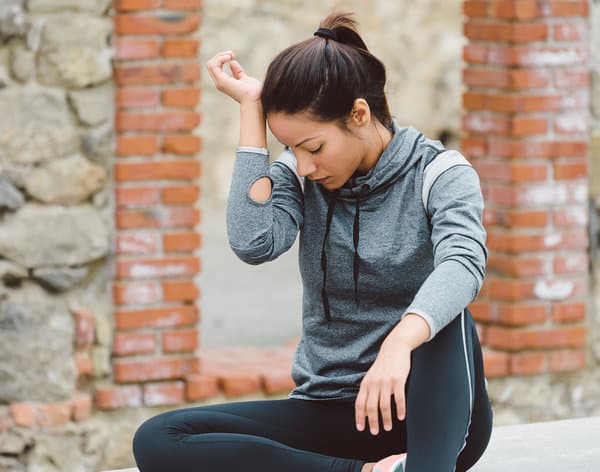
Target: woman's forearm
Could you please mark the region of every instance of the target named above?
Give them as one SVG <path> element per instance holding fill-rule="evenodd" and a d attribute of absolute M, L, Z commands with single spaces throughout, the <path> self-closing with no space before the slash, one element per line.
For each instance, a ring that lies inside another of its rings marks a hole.
<path fill-rule="evenodd" d="M 260 101 L 242 101 L 240 105 L 240 138 L 239 145 L 255 147 L 266 148 L 266 124 Z M 271 197 L 272 185 L 270 179 L 265 177 L 256 181 L 251 187 L 249 193 L 251 198 L 259 202 L 265 202 Z"/>
<path fill-rule="evenodd" d="M 240 102 L 240 137 L 239 146 L 248 146 L 266 148 L 266 124 L 262 108 L 260 101 L 253 101 L 249 100 Z"/>

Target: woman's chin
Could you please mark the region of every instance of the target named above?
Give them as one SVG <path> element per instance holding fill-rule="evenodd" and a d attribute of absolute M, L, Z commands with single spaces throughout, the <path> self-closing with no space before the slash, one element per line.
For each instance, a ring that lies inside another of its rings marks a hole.
<path fill-rule="evenodd" d="M 338 189 L 342 186 L 338 184 L 336 180 L 330 177 L 323 182 L 318 184 L 320 185 L 328 190 L 334 190 Z"/>

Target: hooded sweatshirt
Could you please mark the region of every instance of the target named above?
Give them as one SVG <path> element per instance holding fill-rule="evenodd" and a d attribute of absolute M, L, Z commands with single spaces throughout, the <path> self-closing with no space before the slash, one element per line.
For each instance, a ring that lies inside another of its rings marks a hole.
<path fill-rule="evenodd" d="M 266 148 L 238 147 L 227 207 L 227 224 L 230 246 L 239 258 L 250 264 L 259 264 L 276 258 L 291 247 L 299 233 L 299 266 L 303 285 L 302 308 L 302 335 L 293 360 L 292 377 L 296 385 L 289 398 L 326 399 L 352 397 L 358 393 L 360 382 L 374 361 L 385 338 L 407 313 L 415 313 L 426 321 L 430 329 L 429 341 L 475 299 L 482 285 L 487 257 L 486 233 L 482 224 L 483 202 L 479 178 L 473 167 L 463 158 L 437 176 L 422 196 L 424 171 L 436 159 L 445 159 L 449 154 L 440 142 L 427 139 L 414 127 L 400 127 L 395 122 L 393 136 L 374 167 L 364 175 L 354 175 L 337 191 L 330 191 L 310 180 L 298 177 L 294 155 L 288 150 L 270 165 Z M 259 203 L 250 197 L 249 189 L 256 180 L 266 176 L 272 181 L 273 189 L 269 201 Z"/>

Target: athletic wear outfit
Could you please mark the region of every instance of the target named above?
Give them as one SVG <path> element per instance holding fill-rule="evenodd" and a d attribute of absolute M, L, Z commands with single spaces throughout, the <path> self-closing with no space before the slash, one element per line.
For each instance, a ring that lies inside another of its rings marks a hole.
<path fill-rule="evenodd" d="M 288 150 L 269 166 L 267 149 L 238 148 L 227 210 L 228 233 L 232 249 L 243 260 L 253 265 L 272 260 L 290 248 L 300 232 L 299 263 L 303 284 L 303 331 L 291 371 L 296 385 L 287 400 L 237 403 L 180 410 L 160 415 L 141 425 L 134 440 L 134 453 L 141 472 L 168 470 L 328 471 L 360 471 L 363 464 L 408 450 L 407 472 L 448 472 L 467 470 L 485 451 L 491 431 L 492 413 L 486 390 L 480 346 L 473 318 L 465 307 L 476 297 L 484 278 L 487 255 L 485 230 L 482 224 L 483 201 L 477 172 L 457 151 L 446 151 L 440 142 L 429 140 L 412 127 L 400 127 L 394 122 L 393 138 L 368 174 L 354 176 L 341 188 L 333 192 L 297 174 L 294 155 Z M 373 437 L 367 429 L 359 433 L 354 427 L 354 401 L 363 377 L 375 359 L 385 337 L 408 312 L 422 316 L 430 327 L 431 337 L 411 353 L 411 369 L 406 385 L 406 421 L 395 420 L 392 430 Z M 267 175 L 273 183 L 271 199 L 257 203 L 248 194 L 253 182 Z"/>

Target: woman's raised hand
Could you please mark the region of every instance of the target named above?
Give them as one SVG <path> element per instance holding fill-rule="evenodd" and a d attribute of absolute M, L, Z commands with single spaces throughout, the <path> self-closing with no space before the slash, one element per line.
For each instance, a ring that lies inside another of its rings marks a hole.
<path fill-rule="evenodd" d="M 262 88 L 261 81 L 247 75 L 241 65 L 235 60 L 233 51 L 224 51 L 218 53 L 206 63 L 208 71 L 217 89 L 232 98 L 239 103 L 246 101 L 259 101 Z M 223 68 L 226 63 L 230 63 L 231 75 L 227 74 Z"/>

